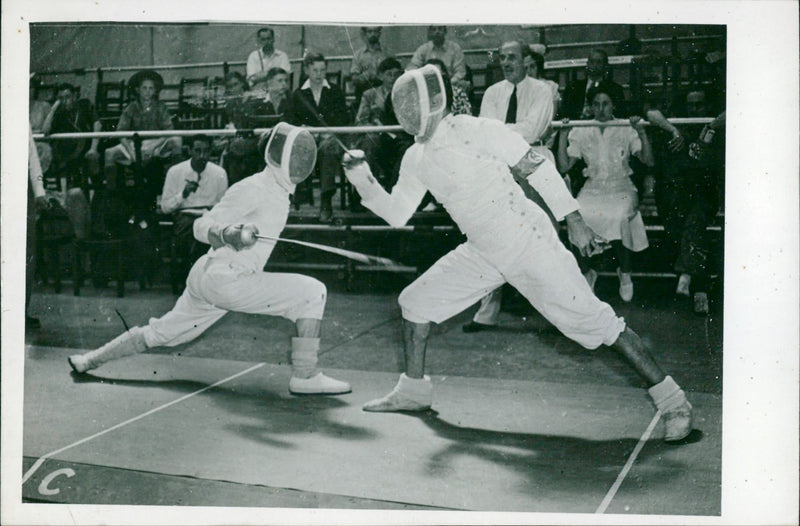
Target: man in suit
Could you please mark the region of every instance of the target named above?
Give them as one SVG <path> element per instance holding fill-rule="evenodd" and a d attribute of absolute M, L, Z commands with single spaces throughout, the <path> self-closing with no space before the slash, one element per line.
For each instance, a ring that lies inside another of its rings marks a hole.
<path fill-rule="evenodd" d="M 329 84 L 326 78 L 326 60 L 320 53 L 308 53 L 304 59 L 303 64 L 308 78 L 300 88 L 292 93 L 285 115 L 284 121 L 298 126 L 323 127 L 346 126 L 349 122 L 345 98 L 339 87 Z M 321 192 L 321 205 L 319 219 L 321 223 L 330 223 L 332 219 L 332 198 L 336 190 L 336 178 L 342 174 L 341 161 L 344 152 L 334 136 L 327 133 L 317 135 L 319 173 Z"/>
<path fill-rule="evenodd" d="M 603 83 L 615 101 L 624 101 L 624 94 L 622 86 L 612 81 L 609 77 L 608 54 L 600 48 L 592 51 L 587 59 L 586 74 L 585 78 L 572 81 L 565 88 L 560 109 L 560 117 L 574 120 L 592 118 L 589 101 L 587 101 L 586 96 L 590 89 Z M 618 104 L 616 117 L 626 117 L 627 113 L 623 104 Z"/>

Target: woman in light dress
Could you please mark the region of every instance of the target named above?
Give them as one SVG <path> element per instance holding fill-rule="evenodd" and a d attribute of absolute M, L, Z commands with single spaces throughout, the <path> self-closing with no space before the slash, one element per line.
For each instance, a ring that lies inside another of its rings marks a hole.
<path fill-rule="evenodd" d="M 652 150 L 641 117 L 631 116 L 629 126 L 599 126 L 561 128 L 558 153 L 558 164 L 562 173 L 569 171 L 580 158 L 588 165 L 584 171 L 587 180 L 577 197 L 585 221 L 596 233 L 609 241 L 615 250 L 618 266 L 617 273 L 620 281 L 619 296 L 626 302 L 632 301 L 633 293 L 631 258 L 633 252 L 640 252 L 649 246 L 643 221 L 638 208 L 638 191 L 629 177 L 633 172 L 629 164 L 630 156 L 634 155 L 647 166 L 653 166 L 654 160 Z M 614 101 L 601 84 L 588 93 L 595 120 L 601 124 L 614 120 Z M 597 275 L 589 260 L 578 258 L 588 282 L 593 288 Z M 567 140 L 562 136 L 568 132 Z"/>

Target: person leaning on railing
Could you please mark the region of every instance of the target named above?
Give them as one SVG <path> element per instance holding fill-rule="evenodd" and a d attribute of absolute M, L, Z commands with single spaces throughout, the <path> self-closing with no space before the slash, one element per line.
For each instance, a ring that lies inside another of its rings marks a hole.
<path fill-rule="evenodd" d="M 630 117 L 631 126 L 617 126 L 601 127 L 603 123 L 614 120 L 615 101 L 610 94 L 610 90 L 604 90 L 602 85 L 589 91 L 593 114 L 599 126 L 569 128 L 565 127 L 561 129 L 559 141 L 558 162 L 561 173 L 567 173 L 580 158 L 588 164 L 584 172 L 588 179 L 576 197 L 584 219 L 591 229 L 606 240 L 610 241 L 615 250 L 619 267 L 617 271 L 620 282 L 619 294 L 624 302 L 632 301 L 633 293 L 631 255 L 649 247 L 643 220 L 638 209 L 638 192 L 630 178 L 633 171 L 628 163 L 632 154 L 646 165 L 652 167 L 654 163 L 652 151 L 641 117 L 635 116 Z M 576 254 L 582 272 L 593 289 L 597 274 L 587 257 Z"/>

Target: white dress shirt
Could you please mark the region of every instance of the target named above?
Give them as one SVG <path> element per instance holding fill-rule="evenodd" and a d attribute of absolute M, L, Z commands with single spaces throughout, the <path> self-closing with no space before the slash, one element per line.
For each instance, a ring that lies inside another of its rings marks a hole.
<path fill-rule="evenodd" d="M 287 74 L 291 72 L 291 65 L 287 54 L 281 50 L 275 49 L 271 55 L 265 55 L 260 47 L 249 54 L 247 61 L 246 68 L 246 76 L 248 83 L 253 84 L 252 77 L 257 73 L 266 72 L 275 67 L 279 67 L 285 70 Z"/>
<path fill-rule="evenodd" d="M 191 165 L 191 158 L 170 168 L 166 174 L 161 201 L 161 210 L 165 213 L 172 213 L 181 209 L 205 207 L 210 208 L 220 201 L 228 186 L 226 170 L 209 161 L 202 173 L 198 174 Z M 184 199 L 182 193 L 187 181 L 200 182 L 197 190 Z"/>
<path fill-rule="evenodd" d="M 517 91 L 517 110 L 516 123 L 506 125 L 512 130 L 520 134 L 530 144 L 535 144 L 542 140 L 552 120 L 554 111 L 552 89 L 544 82 L 527 76 L 516 85 Z M 481 106 L 480 117 L 488 118 L 505 122 L 510 98 L 515 85 L 505 79 L 489 87 L 484 94 Z"/>

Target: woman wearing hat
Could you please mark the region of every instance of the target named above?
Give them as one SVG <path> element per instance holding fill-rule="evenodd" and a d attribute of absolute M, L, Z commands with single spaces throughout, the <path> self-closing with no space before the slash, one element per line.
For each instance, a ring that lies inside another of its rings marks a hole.
<path fill-rule="evenodd" d="M 163 79 L 158 73 L 148 70 L 142 70 L 133 75 L 129 81 L 129 86 L 136 94 L 136 98 L 125 107 L 116 127 L 116 131 L 131 131 L 172 130 L 173 126 L 170 114 L 164 103 L 158 100 L 158 94 L 163 86 Z M 180 154 L 182 142 L 180 137 L 160 137 L 142 141 L 142 161 L 146 162 L 154 158 L 166 159 L 174 155 Z M 130 138 L 122 138 L 118 146 L 107 149 L 105 153 L 105 165 L 107 180 L 114 175 L 115 162 L 126 161 L 131 162 L 135 160 L 135 152 L 133 142 Z"/>

